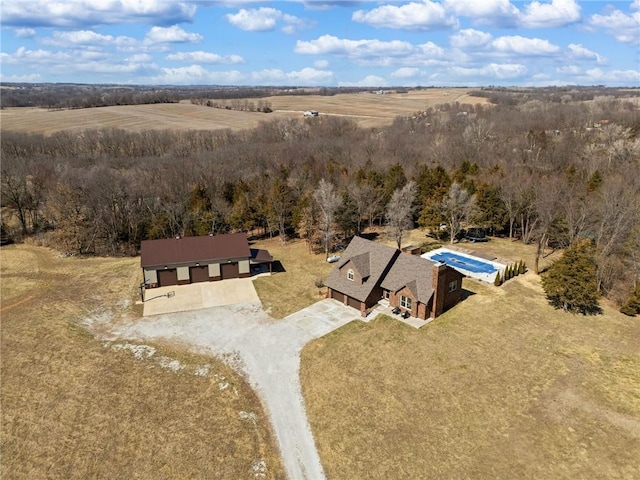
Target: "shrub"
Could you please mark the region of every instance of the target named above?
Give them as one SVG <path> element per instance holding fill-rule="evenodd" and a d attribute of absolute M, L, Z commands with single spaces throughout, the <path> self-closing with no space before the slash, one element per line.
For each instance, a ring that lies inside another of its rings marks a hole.
<path fill-rule="evenodd" d="M 526 266 L 523 260 L 522 259 L 520 260 L 519 273 L 522 274 L 526 273 Z"/>
<path fill-rule="evenodd" d="M 494 281 L 494 285 L 496 286 L 500 286 L 502 284 L 502 280 L 501 275 L 499 270 L 496 274 Z"/>

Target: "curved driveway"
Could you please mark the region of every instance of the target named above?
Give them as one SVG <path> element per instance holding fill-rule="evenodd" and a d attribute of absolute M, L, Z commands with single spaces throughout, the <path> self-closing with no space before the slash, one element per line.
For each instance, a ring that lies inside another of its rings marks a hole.
<path fill-rule="evenodd" d="M 361 319 L 355 310 L 328 298 L 280 320 L 274 320 L 263 311 L 260 302 L 210 308 L 197 311 L 184 312 L 146 317 L 134 324 L 121 327 L 111 333 L 121 337 L 143 340 L 163 339 L 188 343 L 198 350 L 224 357 L 237 369 L 241 371 L 263 400 L 272 423 L 287 473 L 291 480 L 321 480 L 325 477 L 307 418 L 299 380 L 300 352 L 305 344 L 330 332 L 356 319 Z"/>

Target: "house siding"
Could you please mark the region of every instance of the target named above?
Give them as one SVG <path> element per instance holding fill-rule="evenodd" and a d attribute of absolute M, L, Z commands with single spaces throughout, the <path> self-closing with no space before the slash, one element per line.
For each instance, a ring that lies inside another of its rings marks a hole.
<path fill-rule="evenodd" d="M 405 287 L 397 292 L 390 292 L 389 297 L 389 302 L 392 307 L 398 307 L 405 311 L 407 309 L 401 306 L 401 297 L 403 296 L 411 299 L 412 306 L 409 312 L 411 316 L 425 320 L 427 319 L 427 306 L 416 299 L 410 289 Z"/>
<path fill-rule="evenodd" d="M 343 278 L 348 280 L 348 272 L 351 268 L 354 273 L 354 278 L 352 281 L 357 284 L 362 284 L 363 282 L 362 277 L 350 259 L 347 263 L 340 268 L 340 274 Z"/>

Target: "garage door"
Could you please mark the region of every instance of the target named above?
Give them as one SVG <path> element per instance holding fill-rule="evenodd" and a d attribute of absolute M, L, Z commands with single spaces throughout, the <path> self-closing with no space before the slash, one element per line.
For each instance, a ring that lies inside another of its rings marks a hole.
<path fill-rule="evenodd" d="M 361 302 L 351 297 L 348 297 L 348 304 L 349 306 L 357 309 L 360 310 Z"/>
<path fill-rule="evenodd" d="M 228 263 L 226 264 L 221 264 L 221 275 L 222 279 L 239 278 L 239 267 L 238 263 Z"/>
<path fill-rule="evenodd" d="M 169 269 L 165 270 L 157 270 L 158 282 L 159 286 L 169 286 L 178 284 L 177 273 L 177 269 Z"/>
<path fill-rule="evenodd" d="M 207 282 L 209 279 L 209 271 L 208 266 L 198 266 L 196 267 L 190 267 L 190 275 L 191 283 L 203 282 Z"/>

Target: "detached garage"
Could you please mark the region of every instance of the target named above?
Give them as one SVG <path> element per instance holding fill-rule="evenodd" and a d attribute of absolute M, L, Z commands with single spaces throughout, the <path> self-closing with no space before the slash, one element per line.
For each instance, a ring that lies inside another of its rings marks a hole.
<path fill-rule="evenodd" d="M 146 287 L 151 288 L 228 279 L 249 277 L 253 260 L 256 251 L 249 248 L 245 233 L 234 233 L 214 236 L 178 237 L 169 239 L 151 240 L 143 241 L 141 245 L 141 263 Z M 272 259 L 267 251 L 259 250 L 263 259 Z"/>

